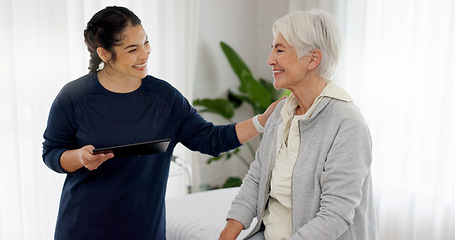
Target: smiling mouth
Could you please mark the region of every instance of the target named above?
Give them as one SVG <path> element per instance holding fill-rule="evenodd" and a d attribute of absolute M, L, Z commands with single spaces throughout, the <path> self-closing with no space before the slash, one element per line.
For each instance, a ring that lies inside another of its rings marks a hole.
<path fill-rule="evenodd" d="M 273 75 L 274 77 L 278 75 L 279 75 L 279 74 L 284 72 L 284 70 L 273 70 Z"/>
<path fill-rule="evenodd" d="M 147 64 L 147 62 L 144 63 L 139 65 L 133 65 L 134 68 L 144 68 Z"/>

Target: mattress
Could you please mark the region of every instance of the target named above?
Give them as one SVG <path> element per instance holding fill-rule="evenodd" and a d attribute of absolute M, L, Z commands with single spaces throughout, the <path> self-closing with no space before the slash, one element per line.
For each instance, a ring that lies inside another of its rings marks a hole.
<path fill-rule="evenodd" d="M 213 190 L 205 192 L 195 193 L 176 198 L 170 198 L 166 200 L 166 234 L 167 240 L 197 240 L 218 239 L 220 233 L 224 228 L 226 221 L 226 216 L 232 201 L 240 188 L 228 188 L 226 189 Z M 250 232 L 248 230 L 243 230 L 237 239 L 241 239 Z M 254 227 L 256 223 L 255 218 L 250 227 Z"/>

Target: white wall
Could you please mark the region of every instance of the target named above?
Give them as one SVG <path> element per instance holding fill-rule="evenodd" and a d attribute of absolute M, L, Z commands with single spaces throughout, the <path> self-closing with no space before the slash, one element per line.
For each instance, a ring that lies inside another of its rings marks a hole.
<path fill-rule="evenodd" d="M 239 82 L 220 48 L 219 42 L 224 41 L 238 53 L 249 67 L 255 77 L 260 77 L 272 81 L 273 79 L 271 68 L 266 62 L 271 49 L 272 37 L 272 26 L 274 21 L 288 12 L 289 6 L 288 1 L 252 0 L 200 0 L 199 17 L 198 55 L 197 59 L 195 85 L 193 99 L 225 97 L 228 89 L 237 92 Z M 199 168 L 194 169 L 196 177 L 200 173 L 200 179 L 195 181 L 195 189 L 201 184 L 221 185 L 229 176 L 243 177 L 249 169 L 237 159 L 213 163 L 209 165 L 205 163 L 209 156 L 196 153 L 195 156 L 200 164 Z M 245 106 L 233 117 L 236 122 L 252 117 L 252 112 L 249 106 Z M 206 119 L 217 124 L 226 124 L 224 119 L 212 114 L 202 114 Z M 247 149 L 242 147 L 245 156 L 251 161 L 253 160 Z M 259 142 L 256 138 L 252 143 L 257 146 Z"/>

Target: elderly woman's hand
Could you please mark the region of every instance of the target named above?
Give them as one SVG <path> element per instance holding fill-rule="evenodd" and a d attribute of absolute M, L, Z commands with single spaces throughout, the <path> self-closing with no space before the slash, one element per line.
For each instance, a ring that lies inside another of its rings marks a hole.
<path fill-rule="evenodd" d="M 220 234 L 219 240 L 235 240 L 243 229 L 244 227 L 244 225 L 238 221 L 233 219 L 228 219 L 226 223 L 226 225 L 222 232 Z"/>

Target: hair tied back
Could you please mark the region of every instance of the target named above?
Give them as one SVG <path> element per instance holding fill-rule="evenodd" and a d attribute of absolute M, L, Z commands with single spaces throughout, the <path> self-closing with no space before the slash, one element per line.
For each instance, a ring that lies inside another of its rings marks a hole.
<path fill-rule="evenodd" d="M 90 31 L 96 32 L 97 31 L 97 27 L 90 22 L 88 22 L 87 25 L 87 30 Z"/>

